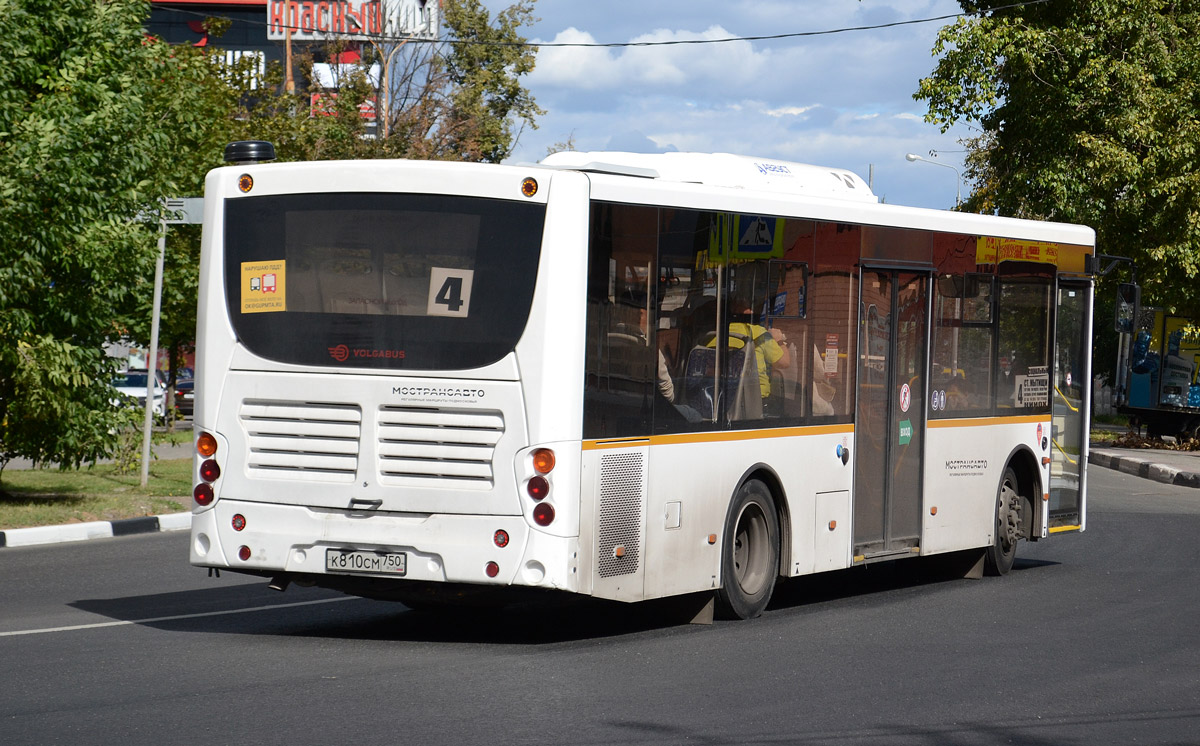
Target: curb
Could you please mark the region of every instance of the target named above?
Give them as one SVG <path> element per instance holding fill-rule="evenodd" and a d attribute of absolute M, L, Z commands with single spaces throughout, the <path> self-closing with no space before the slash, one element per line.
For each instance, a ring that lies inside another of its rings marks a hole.
<path fill-rule="evenodd" d="M 1162 483 L 1194 488 L 1200 488 L 1200 474 L 1157 463 L 1150 459 L 1119 454 L 1101 449 L 1097 449 L 1089 451 L 1088 464 L 1108 468 Z"/>
<path fill-rule="evenodd" d="M 118 520 L 16 529 L 0 531 L 0 548 L 38 545 L 116 537 L 164 531 L 190 530 L 192 513 L 180 513 Z"/>

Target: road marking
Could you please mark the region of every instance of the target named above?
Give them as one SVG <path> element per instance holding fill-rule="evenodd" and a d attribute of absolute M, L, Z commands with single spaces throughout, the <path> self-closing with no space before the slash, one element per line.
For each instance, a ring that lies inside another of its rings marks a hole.
<path fill-rule="evenodd" d="M 156 623 L 262 611 L 355 600 L 355 597 L 344 597 L 252 607 L 247 608 L 149 618 L 136 620 L 128 620 L 68 626 L 49 628 L 0 632 L 0 637 L 16 636 L 60 632 L 74 631 L 131 625 Z"/>

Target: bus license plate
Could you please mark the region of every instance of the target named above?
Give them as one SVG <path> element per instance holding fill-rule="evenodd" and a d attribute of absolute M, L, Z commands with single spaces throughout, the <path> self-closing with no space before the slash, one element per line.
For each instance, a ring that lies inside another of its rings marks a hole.
<path fill-rule="evenodd" d="M 392 553 L 331 549 L 326 549 L 326 572 L 376 574 L 405 576 L 407 554 L 402 552 Z"/>

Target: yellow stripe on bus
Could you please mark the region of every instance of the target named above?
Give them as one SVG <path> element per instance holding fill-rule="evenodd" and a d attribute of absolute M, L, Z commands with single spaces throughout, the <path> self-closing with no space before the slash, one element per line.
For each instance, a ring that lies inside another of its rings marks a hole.
<path fill-rule="evenodd" d="M 583 440 L 582 450 L 592 450 L 618 448 L 645 445 L 664 445 L 694 443 L 713 443 L 789 437 L 840 434 L 850 434 L 854 432 L 854 426 L 850 424 L 776 428 L 761 430 L 742 430 L 715 432 L 687 433 L 663 435 L 635 438 L 595 440 Z"/>
<path fill-rule="evenodd" d="M 1034 415 L 1003 417 L 988 417 L 953 419 L 944 419 L 928 420 L 927 427 L 931 429 L 957 427 L 977 427 L 1011 424 L 1031 424 L 1044 423 L 1050 419 L 1050 414 L 1044 415 Z"/>

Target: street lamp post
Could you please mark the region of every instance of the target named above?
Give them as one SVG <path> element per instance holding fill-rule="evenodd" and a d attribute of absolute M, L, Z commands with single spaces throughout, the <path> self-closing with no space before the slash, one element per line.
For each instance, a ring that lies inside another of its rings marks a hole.
<path fill-rule="evenodd" d="M 954 167 L 947 164 L 937 162 L 926 159 L 919 155 L 911 153 L 905 155 L 906 160 L 910 162 L 922 162 L 951 169 L 956 174 L 956 199 L 955 206 L 961 205 L 961 176 L 958 170 Z"/>

